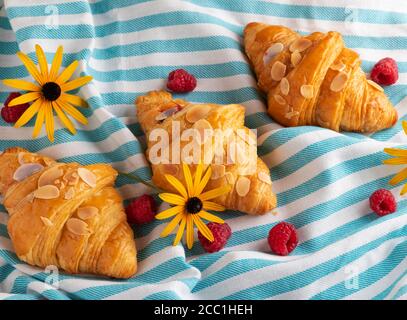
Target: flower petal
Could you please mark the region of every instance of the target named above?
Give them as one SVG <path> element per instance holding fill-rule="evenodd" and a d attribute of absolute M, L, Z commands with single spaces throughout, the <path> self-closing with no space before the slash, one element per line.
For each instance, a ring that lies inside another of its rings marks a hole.
<path fill-rule="evenodd" d="M 203 208 L 207 210 L 221 211 L 225 211 L 225 207 L 216 203 L 215 203 L 211 201 L 203 201 Z"/>
<path fill-rule="evenodd" d="M 184 214 L 182 213 L 180 213 L 174 217 L 171 221 L 171 222 L 167 224 L 167 225 L 163 230 L 160 235 L 160 237 L 165 237 L 169 235 L 175 228 L 184 216 Z"/>
<path fill-rule="evenodd" d="M 168 193 L 160 193 L 159 196 L 162 200 L 170 204 L 185 206 L 185 199 L 180 196 L 176 194 Z"/>
<path fill-rule="evenodd" d="M 183 163 L 183 169 L 184 177 L 186 182 L 188 194 L 191 198 L 193 195 L 193 185 L 192 176 L 189 168 L 187 164 Z"/>
<path fill-rule="evenodd" d="M 41 89 L 41 87 L 36 85 L 35 84 L 24 80 L 16 79 L 4 79 L 3 82 L 4 85 L 22 90 L 29 91 L 40 91 Z"/>
<path fill-rule="evenodd" d="M 30 102 L 39 98 L 42 97 L 40 92 L 29 92 L 13 99 L 8 105 L 11 107 Z"/>
<path fill-rule="evenodd" d="M 186 190 L 184 186 L 182 184 L 176 177 L 166 174 L 165 173 L 165 177 L 170 184 L 183 196 L 186 201 L 188 199 L 188 195 Z"/>
<path fill-rule="evenodd" d="M 76 130 L 72 122 L 65 114 L 60 107 L 57 100 L 55 103 L 53 103 L 53 107 L 58 117 L 62 123 L 73 135 L 76 134 Z"/>
<path fill-rule="evenodd" d="M 203 223 L 199 216 L 195 215 L 193 215 L 193 219 L 198 229 L 205 238 L 212 242 L 214 241 L 214 237 L 212 232 L 211 231 L 207 226 L 205 223 Z"/>
<path fill-rule="evenodd" d="M 399 183 L 405 179 L 407 178 L 407 168 L 405 168 L 395 175 L 389 182 L 390 185 L 395 185 Z"/>
<path fill-rule="evenodd" d="M 187 214 L 186 218 L 186 237 L 187 245 L 188 249 L 191 249 L 193 247 L 194 239 L 194 225 L 193 218 L 191 214 Z"/>
<path fill-rule="evenodd" d="M 186 223 L 186 218 L 185 214 L 181 214 L 183 215 L 183 217 L 180 224 L 175 238 L 173 244 L 174 246 L 178 245 L 178 244 L 180 241 L 184 232 Z"/>
<path fill-rule="evenodd" d="M 384 152 L 390 155 L 397 157 L 407 157 L 407 150 L 403 149 L 389 148 L 384 148 Z"/>
<path fill-rule="evenodd" d="M 155 216 L 156 219 L 161 220 L 169 218 L 183 211 L 184 210 L 184 206 L 177 206 L 170 208 L 159 213 Z"/>
<path fill-rule="evenodd" d="M 76 69 L 78 65 L 78 61 L 76 60 L 75 60 L 67 67 L 66 67 L 64 71 L 62 71 L 55 81 L 57 83 L 60 85 L 64 84 L 65 82 L 69 80 Z"/>
<path fill-rule="evenodd" d="M 48 138 L 51 142 L 54 142 L 54 121 L 52 107 L 51 102 L 47 102 L 46 104 L 45 111 L 45 122 L 46 130 Z"/>
<path fill-rule="evenodd" d="M 400 193 L 400 195 L 404 195 L 407 191 L 407 184 L 405 184 L 402 189 Z"/>
<path fill-rule="evenodd" d="M 27 55 L 21 52 L 18 52 L 17 55 L 23 63 L 25 66 L 27 70 L 37 82 L 41 85 L 45 83 L 44 79 L 43 78 L 33 62 Z"/>
<path fill-rule="evenodd" d="M 407 157 L 402 157 L 404 158 L 393 158 L 387 159 L 383 161 L 384 164 L 395 165 L 403 164 L 407 164 Z"/>
<path fill-rule="evenodd" d="M 42 99 L 37 99 L 22 115 L 15 124 L 14 127 L 17 128 L 18 128 L 24 125 L 29 122 L 40 109 L 42 105 L 43 101 Z"/>
<path fill-rule="evenodd" d="M 86 125 L 88 122 L 87 118 L 74 107 L 68 103 L 59 100 L 59 105 L 62 109 L 64 111 L 73 117 L 74 119 L 83 124 Z"/>
<path fill-rule="evenodd" d="M 407 121 L 403 120 L 402 123 L 402 127 L 404 131 L 405 134 L 407 134 Z"/>
<path fill-rule="evenodd" d="M 43 104 L 39 110 L 36 120 L 33 132 L 33 138 L 36 138 L 39 134 L 41 130 L 44 121 L 45 115 L 45 109 Z"/>
<path fill-rule="evenodd" d="M 42 48 L 37 44 L 36 46 L 35 44 L 35 49 L 38 60 L 38 65 L 39 63 L 40 70 L 44 83 L 46 83 L 48 79 L 48 67 L 46 57 Z"/>
<path fill-rule="evenodd" d="M 70 91 L 80 87 L 86 84 L 92 80 L 94 78 L 91 76 L 84 76 L 63 84 L 61 86 L 62 91 L 67 92 L 65 91 Z"/>
<path fill-rule="evenodd" d="M 201 210 L 198 214 L 200 217 L 208 221 L 213 222 L 219 223 L 222 224 L 224 223 L 224 220 L 210 213 L 203 210 Z"/>
<path fill-rule="evenodd" d="M 84 108 L 88 107 L 88 103 L 85 100 L 78 96 L 73 95 L 66 93 L 62 93 L 60 99 L 71 104 L 75 106 L 84 107 Z"/>
<path fill-rule="evenodd" d="M 196 169 L 194 177 L 194 187 L 193 185 L 194 195 L 200 195 L 196 193 L 196 189 L 197 190 L 202 177 L 203 169 L 203 165 L 201 161 L 200 161 Z"/>
<path fill-rule="evenodd" d="M 209 166 L 206 171 L 204 175 L 204 176 L 200 182 L 200 183 L 196 189 L 195 190 L 195 194 L 196 196 L 200 195 L 206 186 L 212 174 L 212 171 L 210 166 Z"/>
<path fill-rule="evenodd" d="M 50 71 L 49 80 L 51 81 L 55 81 L 57 77 L 58 73 L 59 70 L 62 63 L 63 55 L 63 48 L 64 47 L 60 46 L 58 47 L 53 59 Z"/>
<path fill-rule="evenodd" d="M 208 200 L 219 197 L 220 196 L 230 191 L 230 186 L 228 185 L 226 185 L 221 187 L 205 192 L 198 197 L 203 201 Z"/>

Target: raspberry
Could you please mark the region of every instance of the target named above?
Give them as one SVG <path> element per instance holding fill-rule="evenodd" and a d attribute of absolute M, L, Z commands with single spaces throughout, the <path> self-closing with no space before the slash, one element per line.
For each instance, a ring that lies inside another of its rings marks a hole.
<path fill-rule="evenodd" d="M 206 225 L 211 231 L 214 237 L 214 241 L 212 243 L 202 235 L 200 231 L 198 231 L 198 237 L 200 242 L 202 246 L 206 252 L 211 253 L 216 252 L 222 249 L 226 244 L 231 235 L 231 230 L 230 226 L 226 223 L 221 224 L 219 223 L 211 222 Z"/>
<path fill-rule="evenodd" d="M 12 92 L 8 97 L 4 103 L 4 107 L 1 110 L 1 115 L 4 121 L 8 123 L 15 123 L 29 107 L 29 104 L 27 103 L 10 107 L 8 106 L 11 101 L 15 98 L 16 98 L 22 95 L 21 94 L 17 92 Z"/>
<path fill-rule="evenodd" d="M 168 77 L 167 88 L 174 92 L 181 93 L 189 92 L 194 90 L 197 84 L 196 78 L 185 70 L 183 69 L 178 69 L 171 72 Z"/>
<path fill-rule="evenodd" d="M 274 253 L 278 255 L 285 256 L 289 254 L 290 252 L 294 250 L 298 243 L 298 239 L 296 230 L 293 225 L 286 222 L 280 222 L 271 229 L 268 236 L 268 242 L 271 249 Z"/>
<path fill-rule="evenodd" d="M 381 189 L 377 190 L 371 195 L 369 199 L 371 208 L 377 215 L 382 216 L 395 212 L 397 208 L 397 204 L 395 199 L 393 195 L 389 190 L 384 189 Z"/>
<path fill-rule="evenodd" d="M 396 61 L 393 59 L 388 57 L 383 59 L 382 59 L 376 63 L 371 72 L 371 79 L 377 83 L 381 85 L 390 85 L 395 83 L 398 79 L 398 67 Z"/>
<path fill-rule="evenodd" d="M 156 212 L 156 205 L 153 197 L 146 194 L 132 201 L 126 208 L 127 220 L 131 223 L 138 224 L 142 224 L 150 222 L 154 220 Z"/>

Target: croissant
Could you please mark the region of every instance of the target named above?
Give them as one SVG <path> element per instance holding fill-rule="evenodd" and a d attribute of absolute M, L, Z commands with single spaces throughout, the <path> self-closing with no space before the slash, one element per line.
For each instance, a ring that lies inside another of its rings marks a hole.
<path fill-rule="evenodd" d="M 397 120 L 397 113 L 381 87 L 372 81 L 367 79 L 360 67 L 361 61 L 357 53 L 344 47 L 342 36 L 337 32 L 320 33 L 316 32 L 303 37 L 289 28 L 252 22 L 246 26 L 244 32 L 244 44 L 246 53 L 252 64 L 258 79 L 259 88 L 267 94 L 268 106 L 268 112 L 274 120 L 285 126 L 313 125 L 331 129 L 336 131 L 373 132 L 393 126 Z"/>
<path fill-rule="evenodd" d="M 198 154 L 190 164 L 193 175 L 199 162 L 206 168 L 211 165 L 212 175 L 207 185 L 207 189 L 214 189 L 226 184 L 231 185 L 231 190 L 224 195 L 218 197 L 213 201 L 229 209 L 242 211 L 254 215 L 264 214 L 272 210 L 276 205 L 276 197 L 272 190 L 272 184 L 268 167 L 257 155 L 256 137 L 253 132 L 244 126 L 244 116 L 245 110 L 243 106 L 235 104 L 221 106 L 214 104 L 192 104 L 180 99 L 173 99 L 171 94 L 163 91 L 155 92 L 136 98 L 137 116 L 140 124 L 147 137 L 147 158 L 152 163 L 153 181 L 157 187 L 170 191 L 176 191 L 166 179 L 165 175 L 169 173 L 185 183 L 181 168 L 182 161 L 177 160 L 186 149 L 188 144 L 180 138 L 192 128 L 201 132 L 196 142 L 194 151 L 199 150 Z M 160 156 L 163 156 L 165 161 L 157 161 L 157 157 L 153 152 L 159 143 L 154 134 L 161 131 L 168 134 L 169 139 L 166 143 L 168 152 L 156 153 Z M 205 140 L 203 129 L 216 132 Z M 175 135 L 178 127 L 179 135 Z"/>
<path fill-rule="evenodd" d="M 100 164 L 82 166 L 76 163 L 59 163 L 50 158 L 33 153 L 21 148 L 9 148 L 0 155 L 0 192 L 9 215 L 7 228 L 17 256 L 29 264 L 44 268 L 52 264 L 70 273 L 90 273 L 119 278 L 128 278 L 135 274 L 137 267 L 136 250 L 133 232 L 127 223 L 121 197 L 113 187 L 117 173 L 110 165 Z"/>

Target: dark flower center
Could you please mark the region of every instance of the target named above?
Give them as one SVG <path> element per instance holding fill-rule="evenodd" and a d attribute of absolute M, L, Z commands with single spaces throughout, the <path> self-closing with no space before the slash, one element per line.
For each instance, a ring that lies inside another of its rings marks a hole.
<path fill-rule="evenodd" d="M 42 93 L 45 99 L 49 101 L 54 101 L 58 99 L 60 97 L 61 93 L 61 89 L 59 85 L 57 83 L 53 82 L 46 82 L 42 87 Z"/>
<path fill-rule="evenodd" d="M 186 203 L 186 208 L 187 212 L 191 214 L 195 214 L 201 211 L 203 207 L 203 204 L 201 200 L 197 197 L 192 197 L 191 199 L 190 197 Z"/>

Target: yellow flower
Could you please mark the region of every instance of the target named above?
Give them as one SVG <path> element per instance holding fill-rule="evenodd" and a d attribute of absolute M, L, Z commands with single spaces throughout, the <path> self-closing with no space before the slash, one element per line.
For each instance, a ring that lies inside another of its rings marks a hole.
<path fill-rule="evenodd" d="M 35 48 L 39 66 L 39 71 L 31 59 L 24 53 L 18 51 L 17 55 L 23 63 L 36 82 L 34 83 L 19 79 L 6 79 L 2 82 L 8 86 L 29 92 L 14 99 L 9 103 L 10 107 L 25 103 L 32 102 L 31 106 L 27 109 L 15 124 L 16 129 L 26 124 L 37 114 L 36 120 L 33 133 L 33 138 L 37 137 L 45 120 L 46 131 L 49 140 L 54 142 L 54 110 L 61 121 L 72 134 L 77 133 L 72 121 L 65 115 L 68 114 L 82 124 L 87 124 L 87 119 L 74 106 L 87 107 L 87 103 L 81 98 L 77 96 L 69 94 L 66 92 L 79 88 L 92 80 L 92 76 L 84 76 L 68 82 L 78 65 L 78 61 L 72 62 L 65 70 L 58 74 L 63 58 L 63 47 L 59 46 L 52 62 L 50 70 L 48 70 L 48 64 L 43 49 L 37 44 Z"/>
<path fill-rule="evenodd" d="M 210 241 L 214 240 L 213 234 L 202 220 L 203 219 L 214 222 L 221 223 L 225 223 L 222 219 L 204 210 L 225 211 L 224 207 L 209 200 L 216 198 L 228 192 L 231 188 L 227 185 L 202 193 L 211 176 L 211 170 L 210 166 L 203 174 L 203 166 L 201 162 L 197 167 L 194 179 L 192 176 L 189 167 L 183 163 L 183 172 L 186 183 L 186 187 L 176 178 L 171 175 L 165 175 L 167 180 L 180 194 L 166 193 L 162 193 L 158 196 L 164 201 L 175 206 L 160 213 L 155 217 L 160 220 L 174 217 L 170 223 L 165 227 L 161 234 L 161 238 L 167 236 L 179 225 L 173 245 L 177 245 L 181 239 L 186 227 L 186 240 L 188 249 L 192 248 L 194 241 L 194 225 L 196 225 L 199 231 Z"/>
<path fill-rule="evenodd" d="M 407 150 L 392 148 L 386 148 L 385 147 L 384 152 L 395 157 L 396 158 L 393 158 L 387 159 L 383 161 L 384 164 L 395 165 L 407 164 Z M 395 185 L 401 182 L 407 178 L 407 168 L 404 168 L 389 181 L 389 184 L 394 185 Z M 407 134 L 407 121 L 402 121 L 402 126 L 405 133 Z M 407 191 L 407 185 L 406 183 L 399 194 L 404 195 Z"/>

